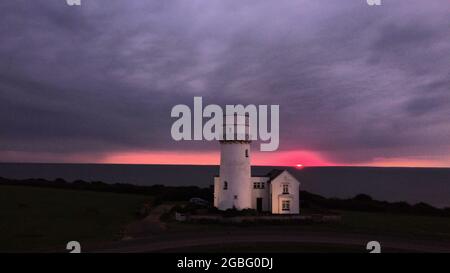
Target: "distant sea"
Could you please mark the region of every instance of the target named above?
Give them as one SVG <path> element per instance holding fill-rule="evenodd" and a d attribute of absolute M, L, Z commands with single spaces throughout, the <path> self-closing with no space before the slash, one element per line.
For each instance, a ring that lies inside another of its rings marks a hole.
<path fill-rule="evenodd" d="M 386 168 L 364 167 L 307 167 L 300 169 L 286 167 L 301 183 L 301 189 L 327 197 L 349 198 L 361 193 L 367 194 L 378 200 L 393 201 L 405 201 L 411 204 L 425 202 L 437 207 L 450 207 L 450 168 Z M 51 180 L 58 178 L 71 182 L 76 180 L 93 181 L 101 181 L 107 183 L 127 183 L 139 185 L 151 185 L 160 184 L 170 186 L 186 186 L 193 185 L 203 187 L 207 187 L 213 184 L 213 176 L 219 173 L 219 166 L 162 165 L 95 164 L 46 164 L 24 163 L 0 163 L 0 177 L 17 179 L 40 178 Z M 284 167 L 253 166 L 252 175 L 262 175 L 274 168 L 280 169 Z"/>

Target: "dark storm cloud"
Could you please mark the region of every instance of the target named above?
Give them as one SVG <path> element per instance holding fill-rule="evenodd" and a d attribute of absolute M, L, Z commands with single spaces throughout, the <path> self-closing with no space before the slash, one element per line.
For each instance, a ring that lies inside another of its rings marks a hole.
<path fill-rule="evenodd" d="M 246 1 L 138 1 L 82 1 L 82 7 L 68 7 L 63 0 L 42 1 L 2 1 L 0 9 L 0 151 L 76 153 L 83 152 L 99 153 L 108 151 L 182 149 L 210 149 L 213 144 L 197 143 L 176 143 L 170 139 L 170 108 L 177 103 L 192 105 L 193 95 L 203 96 L 205 103 L 281 104 L 281 150 L 303 149 L 317 151 L 339 163 L 368 162 L 377 157 L 393 157 L 427 155 L 439 156 L 448 149 L 450 106 L 449 98 L 450 30 L 448 26 L 448 1 L 386 1 L 382 7 L 370 7 L 363 1 Z"/>

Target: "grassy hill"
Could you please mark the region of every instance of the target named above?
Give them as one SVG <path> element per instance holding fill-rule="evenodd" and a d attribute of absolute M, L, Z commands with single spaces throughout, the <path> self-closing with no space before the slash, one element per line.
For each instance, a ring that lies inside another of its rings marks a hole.
<path fill-rule="evenodd" d="M 98 242 L 110 240 L 118 237 L 122 227 L 136 218 L 137 212 L 144 202 L 149 201 L 149 197 L 140 195 L 94 192 L 20 186 L 0 186 L 0 252 L 9 251 L 42 251 L 49 250 L 64 251 L 68 241 L 77 240 L 83 245 L 83 242 Z"/>
<path fill-rule="evenodd" d="M 23 251 L 58 251 L 65 252 L 66 243 L 74 240 L 80 242 L 84 247 L 101 245 L 102 243 L 121 238 L 123 228 L 138 218 L 144 203 L 153 206 L 169 202 L 180 202 L 186 204 L 191 197 L 201 197 L 211 201 L 212 188 L 149 186 L 139 186 L 127 184 L 108 184 L 101 182 L 89 182 L 79 181 L 71 183 L 61 180 L 50 181 L 41 179 L 13 180 L 0 178 L 0 252 Z M 374 200 L 369 196 L 361 194 L 349 199 L 323 198 L 323 196 L 301 191 L 301 210 L 303 214 L 326 213 L 338 213 L 343 217 L 340 223 L 296 225 L 280 226 L 282 230 L 291 229 L 296 230 L 364 234 L 368 235 L 419 238 L 437 242 L 450 240 L 450 208 L 439 209 L 423 203 L 413 205 L 403 202 L 392 203 Z M 169 222 L 170 231 L 179 232 L 194 231 L 201 235 L 212 230 L 237 229 L 246 229 L 240 226 L 207 225 Z M 278 228 L 273 226 L 261 228 Z M 254 225 L 247 228 L 253 229 Z"/>

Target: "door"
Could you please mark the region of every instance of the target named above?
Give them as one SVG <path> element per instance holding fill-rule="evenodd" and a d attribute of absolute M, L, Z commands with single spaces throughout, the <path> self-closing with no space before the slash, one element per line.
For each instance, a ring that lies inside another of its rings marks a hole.
<path fill-rule="evenodd" d="M 262 212 L 263 200 L 263 198 L 257 198 L 256 201 L 256 208 L 258 212 Z"/>

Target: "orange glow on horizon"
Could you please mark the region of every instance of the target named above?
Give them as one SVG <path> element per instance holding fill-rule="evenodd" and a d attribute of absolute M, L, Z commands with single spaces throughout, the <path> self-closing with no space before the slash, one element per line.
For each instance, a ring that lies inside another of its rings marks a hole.
<path fill-rule="evenodd" d="M 398 157 L 396 158 L 375 158 L 372 162 L 357 164 L 353 164 L 353 166 L 361 166 L 384 167 L 413 167 L 434 168 L 450 168 L 450 157 L 445 159 L 439 158 L 440 159 L 428 157 Z"/>
<path fill-rule="evenodd" d="M 421 158 L 422 159 L 412 158 L 376 158 L 370 162 L 354 163 L 350 164 L 330 161 L 323 157 L 320 153 L 311 151 L 301 151 L 298 150 L 294 151 L 266 152 L 254 151 L 251 155 L 251 164 L 257 166 L 293 166 L 300 169 L 306 166 L 359 166 L 382 167 L 450 167 L 450 158 L 443 161 Z M 194 151 L 148 151 L 146 152 L 131 152 L 113 153 L 105 156 L 96 163 L 123 164 L 163 164 L 186 165 L 220 165 L 220 155 L 219 151 L 204 151 L 200 152 Z"/>
<path fill-rule="evenodd" d="M 140 151 L 116 152 L 103 154 L 97 153 L 77 153 L 71 154 L 49 153 L 34 153 L 11 151 L 0 153 L 0 162 L 57 163 L 80 163 L 87 164 L 91 163 L 110 164 L 150 164 L 173 165 L 220 165 L 220 151 Z M 265 152 L 253 151 L 251 154 L 251 164 L 257 166 L 291 166 L 297 168 L 304 168 L 304 166 L 354 166 L 385 167 L 423 167 L 450 168 L 450 156 L 446 157 L 393 157 L 375 158 L 371 161 L 355 163 L 335 162 L 326 159 L 320 152 L 295 150 L 293 151 Z"/>
<path fill-rule="evenodd" d="M 220 161 L 219 153 L 213 152 L 184 152 L 162 151 L 150 151 L 148 152 L 133 152 L 115 153 L 108 155 L 103 159 L 101 163 L 122 164 L 160 164 L 165 165 L 169 164 L 180 165 L 218 165 Z"/>
<path fill-rule="evenodd" d="M 107 155 L 97 163 L 136 164 L 164 164 L 187 165 L 220 165 L 220 152 L 203 152 L 187 151 L 183 152 L 165 151 L 148 151 L 146 152 L 130 152 L 114 153 Z M 332 163 L 322 158 L 318 153 L 306 151 L 293 151 L 271 152 L 262 152 L 256 151 L 251 154 L 251 161 L 252 165 L 281 166 L 296 166 L 299 159 L 305 164 L 309 166 L 332 166 Z"/>

